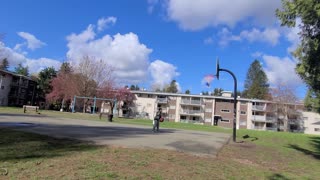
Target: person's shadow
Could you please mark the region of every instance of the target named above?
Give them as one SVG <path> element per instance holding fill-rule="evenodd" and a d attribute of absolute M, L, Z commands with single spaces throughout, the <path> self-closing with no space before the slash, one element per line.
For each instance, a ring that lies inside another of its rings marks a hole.
<path fill-rule="evenodd" d="M 255 141 L 259 139 L 256 137 L 251 137 L 247 134 L 248 135 L 245 135 L 241 138 L 246 139 L 252 138 L 251 139 L 251 141 Z"/>

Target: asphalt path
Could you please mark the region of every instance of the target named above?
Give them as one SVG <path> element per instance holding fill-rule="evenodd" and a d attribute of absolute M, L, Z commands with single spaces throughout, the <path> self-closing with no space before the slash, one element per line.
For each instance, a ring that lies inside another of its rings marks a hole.
<path fill-rule="evenodd" d="M 186 130 L 162 128 L 160 123 L 160 132 L 156 133 L 153 133 L 151 127 L 144 126 L 120 124 L 112 122 L 106 122 L 86 120 L 80 120 L 65 118 L 60 118 L 37 115 L 9 114 L 0 114 L 0 128 L 3 127 L 29 132 L 47 135 L 59 138 L 69 138 L 92 142 L 99 145 L 112 145 L 129 148 L 150 148 L 174 150 L 197 155 L 204 155 L 215 156 L 219 151 L 229 140 L 231 136 L 230 134 L 209 132 L 205 132 Z M 151 120 L 149 124 L 153 124 Z"/>

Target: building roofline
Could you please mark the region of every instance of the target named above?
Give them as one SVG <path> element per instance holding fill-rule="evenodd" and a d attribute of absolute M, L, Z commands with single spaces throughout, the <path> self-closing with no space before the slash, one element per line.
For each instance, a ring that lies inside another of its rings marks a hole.
<path fill-rule="evenodd" d="M 231 97 L 215 96 L 205 95 L 191 94 L 173 93 L 162 92 L 146 91 L 141 91 L 131 90 L 131 93 L 137 94 L 135 93 L 148 94 L 158 95 L 173 96 L 190 97 L 196 97 L 212 99 L 217 99 L 232 100 L 235 98 Z M 273 103 L 277 103 L 272 101 L 266 100 L 256 99 L 240 98 L 242 97 L 236 99 L 242 101 L 256 102 Z M 287 104 L 298 105 L 302 104 L 303 106 L 303 103 L 285 103 Z"/>
<path fill-rule="evenodd" d="M 3 70 L 0 69 L 0 73 L 1 72 L 12 75 L 13 76 L 22 77 L 29 80 L 34 81 L 33 79 L 27 76 L 26 76 L 12 72 L 11 71 Z"/>

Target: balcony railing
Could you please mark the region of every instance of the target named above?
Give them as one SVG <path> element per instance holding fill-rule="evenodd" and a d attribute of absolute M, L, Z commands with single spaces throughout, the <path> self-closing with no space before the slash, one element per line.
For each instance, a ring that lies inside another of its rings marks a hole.
<path fill-rule="evenodd" d="M 186 99 L 182 99 L 181 103 L 183 104 L 196 105 L 202 105 L 203 103 L 203 101 L 199 100 L 192 100 Z"/>
<path fill-rule="evenodd" d="M 192 120 L 184 119 L 180 119 L 180 122 L 183 123 L 188 123 L 199 124 L 203 124 L 203 122 L 199 120 Z"/>
<path fill-rule="evenodd" d="M 157 98 L 158 103 L 168 103 L 168 98 Z"/>
<path fill-rule="evenodd" d="M 196 115 L 198 115 L 202 113 L 204 112 L 201 110 L 193 110 L 185 109 L 181 109 L 180 114 Z"/>
<path fill-rule="evenodd" d="M 266 120 L 266 116 L 254 115 L 253 114 L 252 119 L 253 121 L 260 122 L 265 122 Z"/>
<path fill-rule="evenodd" d="M 265 111 L 266 107 L 265 106 L 257 105 L 253 105 L 252 108 L 252 110 L 257 111 Z"/>

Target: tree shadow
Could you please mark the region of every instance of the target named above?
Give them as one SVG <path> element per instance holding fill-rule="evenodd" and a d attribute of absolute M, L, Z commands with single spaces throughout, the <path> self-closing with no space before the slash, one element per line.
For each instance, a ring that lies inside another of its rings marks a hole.
<path fill-rule="evenodd" d="M 59 138 L 55 138 L 43 135 L 33 134 L 35 133 L 23 132 L 2 128 L 0 131 L 0 162 L 6 161 L 29 160 L 40 158 L 50 158 L 60 156 L 64 156 L 75 152 L 95 150 L 100 147 L 88 142 L 70 139 Z"/>
<path fill-rule="evenodd" d="M 26 159 L 49 157 L 62 156 L 69 152 L 93 150 L 102 146 L 95 146 L 95 144 L 106 144 L 112 140 L 116 140 L 126 138 L 129 142 L 131 138 L 139 137 L 143 137 L 146 135 L 153 135 L 171 133 L 173 133 L 177 130 L 171 129 L 161 129 L 159 133 L 152 133 L 151 128 L 143 127 L 128 126 L 126 127 L 120 127 L 112 125 L 106 126 L 87 126 L 81 125 L 59 124 L 36 123 L 12 122 L 0 122 L 0 162 L 2 161 Z"/>
<path fill-rule="evenodd" d="M 310 137 L 310 143 L 314 148 L 316 150 L 312 151 L 308 149 L 306 149 L 294 144 L 289 144 L 289 146 L 288 147 L 304 153 L 304 154 L 314 157 L 316 159 L 320 160 L 320 136 L 316 137 Z"/>
<path fill-rule="evenodd" d="M 288 180 L 290 179 L 281 174 L 276 173 L 268 177 L 269 180 Z"/>

